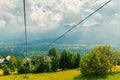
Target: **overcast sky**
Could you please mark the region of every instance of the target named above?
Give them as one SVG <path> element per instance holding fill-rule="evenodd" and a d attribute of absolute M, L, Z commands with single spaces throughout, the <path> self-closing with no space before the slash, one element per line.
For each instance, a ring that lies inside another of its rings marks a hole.
<path fill-rule="evenodd" d="M 60 35 L 64 32 L 68 30 L 72 26 L 76 24 L 86 17 L 88 15 L 94 11 L 106 2 L 109 0 L 26 0 L 26 5 L 27 25 L 27 30 L 29 38 L 31 36 L 29 35 L 35 34 L 39 37 L 43 38 L 43 36 L 50 37 L 48 38 L 56 37 Z M 116 38 L 120 37 L 120 0 L 112 0 L 111 2 L 99 11 L 97 12 L 87 20 L 85 21 L 81 24 L 75 29 L 71 32 L 68 34 L 76 33 L 81 31 L 83 32 L 85 36 L 90 34 L 93 30 L 97 32 L 98 32 L 96 37 L 99 38 L 104 37 L 104 33 L 105 34 L 112 36 Z M 0 34 L 1 38 L 0 39 L 4 39 L 6 35 L 13 38 L 14 37 L 20 36 L 24 34 L 21 33 L 24 33 L 23 8 L 23 1 L 21 0 L 0 0 Z"/>

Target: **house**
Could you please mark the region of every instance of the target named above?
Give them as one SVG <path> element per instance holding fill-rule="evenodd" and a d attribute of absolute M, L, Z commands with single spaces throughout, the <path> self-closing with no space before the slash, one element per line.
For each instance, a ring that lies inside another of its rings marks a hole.
<path fill-rule="evenodd" d="M 0 59 L 0 63 L 5 64 L 9 64 L 11 56 L 8 55 L 6 58 L 2 58 Z"/>
<path fill-rule="evenodd" d="M 0 61 L 0 63 L 3 63 L 5 59 L 3 58 L 1 58 Z"/>

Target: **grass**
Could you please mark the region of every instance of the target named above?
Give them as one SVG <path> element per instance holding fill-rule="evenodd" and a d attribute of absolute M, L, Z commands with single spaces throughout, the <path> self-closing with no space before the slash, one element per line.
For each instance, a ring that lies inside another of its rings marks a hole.
<path fill-rule="evenodd" d="M 85 76 L 80 75 L 74 78 L 74 80 L 119 80 L 120 78 L 120 72 L 114 72 L 112 73 L 108 73 L 108 75 L 106 76 L 95 76 L 91 77 Z"/>
<path fill-rule="evenodd" d="M 112 70 L 114 71 L 112 73 L 108 73 L 108 76 L 106 77 L 102 77 L 98 76 L 100 77 L 93 76 L 95 77 L 91 77 L 83 76 L 81 75 L 79 70 L 75 69 L 63 71 L 57 72 L 46 73 L 32 74 L 26 74 L 12 75 L 4 76 L 0 76 L 0 80 L 119 80 L 120 78 L 120 66 L 116 66 L 115 68 L 114 66 Z"/>
<path fill-rule="evenodd" d="M 74 80 L 75 77 L 79 76 L 80 72 L 79 70 L 75 69 L 71 70 L 69 70 L 57 72 L 50 73 L 46 73 L 32 74 L 27 74 L 13 75 L 4 76 L 0 76 L 0 80 Z"/>

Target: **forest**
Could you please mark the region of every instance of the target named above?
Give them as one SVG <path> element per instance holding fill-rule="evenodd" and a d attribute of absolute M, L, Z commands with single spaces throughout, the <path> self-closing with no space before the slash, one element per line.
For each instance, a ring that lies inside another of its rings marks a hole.
<path fill-rule="evenodd" d="M 97 46 L 93 48 L 92 49 L 90 52 L 84 54 L 81 57 L 80 52 L 74 53 L 76 52 L 70 52 L 65 49 L 62 50 L 62 54 L 61 52 L 60 54 L 56 48 L 50 48 L 47 55 L 40 57 L 42 56 L 32 56 L 24 58 L 23 58 L 19 56 L 9 55 L 5 55 L 7 56 L 5 57 L 10 56 L 10 59 L 5 58 L 7 62 L 0 63 L 0 68 L 3 72 L 4 73 L 0 75 L 20 74 L 35 73 L 40 73 L 53 72 L 57 72 L 72 69 L 78 69 L 82 75 L 93 76 L 107 76 L 108 72 L 109 73 L 115 72 L 113 70 L 115 67 L 120 65 L 120 51 L 115 49 L 108 45 L 104 45 L 100 46 Z M 2 55 L 0 59 L 4 58 L 2 57 Z"/>

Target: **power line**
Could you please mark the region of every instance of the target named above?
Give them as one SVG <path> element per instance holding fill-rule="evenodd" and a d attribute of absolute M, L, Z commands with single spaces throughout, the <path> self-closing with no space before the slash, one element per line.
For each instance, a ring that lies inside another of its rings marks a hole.
<path fill-rule="evenodd" d="M 86 20 L 98 11 L 110 2 L 113 0 L 110 0 L 105 3 L 100 7 L 90 14 L 78 23 L 68 30 L 56 39 L 47 46 L 49 47 L 54 43 L 61 38 L 66 34 L 73 30 L 75 28 L 80 24 Z"/>
<path fill-rule="evenodd" d="M 24 23 L 25 29 L 24 27 L 25 31 L 25 51 L 27 57 L 27 52 L 28 52 L 27 48 L 28 44 L 27 37 L 27 33 L 26 20 L 26 11 L 25 0 L 23 0 L 23 4 L 24 16 Z M 25 58 L 25 53 L 24 56 Z"/>

